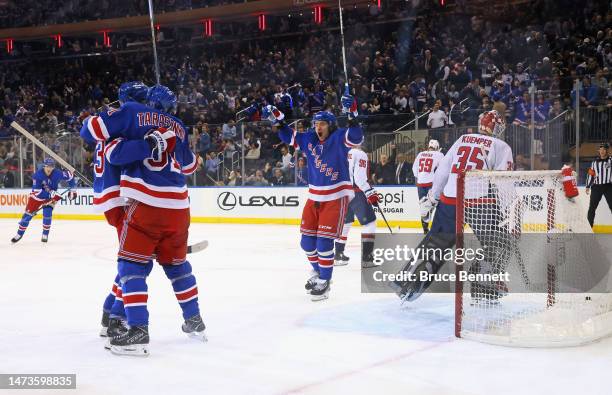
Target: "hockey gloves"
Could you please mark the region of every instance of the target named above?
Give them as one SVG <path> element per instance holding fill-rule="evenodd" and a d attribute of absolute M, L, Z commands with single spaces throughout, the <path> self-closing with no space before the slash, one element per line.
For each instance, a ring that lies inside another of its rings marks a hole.
<path fill-rule="evenodd" d="M 347 114 L 350 120 L 357 118 L 358 114 L 357 107 L 357 102 L 355 98 L 350 94 L 348 85 L 345 90 L 344 94 L 341 98 L 342 112 L 343 113 Z"/>
<path fill-rule="evenodd" d="M 163 153 L 167 151 L 169 152 L 173 152 L 175 146 L 176 140 L 176 136 L 174 131 L 163 128 L 160 128 L 149 131 L 144 137 L 145 141 L 148 143 L 151 150 L 151 156 L 150 158 L 156 161 L 161 161 Z"/>
<path fill-rule="evenodd" d="M 274 126 L 278 126 L 284 118 L 285 116 L 279 109 L 272 105 L 268 105 L 263 108 L 262 114 L 262 118 L 269 120 L 272 124 Z"/>
<path fill-rule="evenodd" d="M 379 207 L 378 206 L 380 202 L 380 197 L 375 189 L 371 188 L 364 192 L 367 199 L 370 204 L 375 207 Z"/>

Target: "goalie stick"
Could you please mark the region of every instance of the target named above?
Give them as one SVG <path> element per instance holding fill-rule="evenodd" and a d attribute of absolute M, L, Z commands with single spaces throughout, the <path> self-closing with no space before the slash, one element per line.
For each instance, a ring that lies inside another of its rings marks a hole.
<path fill-rule="evenodd" d="M 43 151 L 57 162 L 66 169 L 74 174 L 78 175 L 81 180 L 88 186 L 92 187 L 93 185 L 89 179 L 79 172 L 71 165 L 49 148 L 45 145 L 28 131 L 19 124 L 17 122 L 13 121 L 10 125 Z"/>

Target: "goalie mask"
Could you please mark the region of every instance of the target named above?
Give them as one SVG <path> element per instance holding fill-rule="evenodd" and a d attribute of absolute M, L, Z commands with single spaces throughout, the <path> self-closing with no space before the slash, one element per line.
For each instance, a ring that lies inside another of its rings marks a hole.
<path fill-rule="evenodd" d="M 483 113 L 480 117 L 479 122 L 479 133 L 495 137 L 503 140 L 506 125 L 504 111 L 498 111 L 503 109 L 501 108 L 496 109 L 494 105 L 494 110 Z"/>

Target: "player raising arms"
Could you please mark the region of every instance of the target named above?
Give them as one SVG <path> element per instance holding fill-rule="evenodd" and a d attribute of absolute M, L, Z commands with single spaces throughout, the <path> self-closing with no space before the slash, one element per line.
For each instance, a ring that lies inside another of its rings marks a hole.
<path fill-rule="evenodd" d="M 421 216 L 437 207 L 431 228 L 418 248 L 433 248 L 444 249 L 452 247 L 455 242 L 457 177 L 460 172 L 477 169 L 490 170 L 513 170 L 513 158 L 511 149 L 508 144 L 501 139 L 505 130 L 505 105 L 501 102 L 496 102 L 492 110 L 481 115 L 479 122 L 479 132 L 462 135 L 452 146 L 442 160 L 435 174 L 432 188 L 427 195 L 421 199 Z M 490 186 L 486 196 L 476 196 L 477 192 L 471 192 L 467 184 L 464 198 L 473 200 L 471 204 L 487 205 L 486 209 L 466 213 L 466 220 L 483 245 L 487 244 L 483 238 L 495 231 L 502 220 L 495 192 Z M 432 259 L 421 261 L 402 270 L 417 274 L 417 281 L 394 282 L 400 297 L 406 300 L 415 300 L 430 286 L 430 281 L 420 282 L 418 273 L 426 271 L 430 274 L 436 274 L 445 262 L 434 257 Z M 485 259 L 490 262 L 496 261 L 496 246 L 485 250 Z M 484 215 L 479 213 L 486 213 L 484 218 L 477 217 Z M 477 188 L 482 191 L 488 188 Z"/>
<path fill-rule="evenodd" d="M 93 161 L 93 171 L 94 175 L 93 188 L 94 194 L 93 207 L 95 212 L 103 212 L 108 224 L 116 228 L 119 238 L 121 234 L 127 200 L 120 196 L 120 187 L 121 167 L 112 165 L 106 158 L 104 154 L 107 143 L 102 141 L 96 141 L 90 133 L 83 133 L 82 136 L 87 146 L 95 145 Z M 103 306 L 101 337 L 114 337 L 124 333 L 128 330 L 123 324 L 126 318 L 123 306 L 122 291 L 119 274 L 117 274 L 110 292 L 105 299 Z M 145 103 L 149 89 L 143 82 L 133 81 L 124 83 L 119 87 L 118 98 L 121 105 L 128 102 L 134 102 Z M 152 261 L 147 264 L 149 273 L 152 268 Z M 89 115 L 83 114 L 82 117 Z"/>
<path fill-rule="evenodd" d="M 428 144 L 428 150 L 420 152 L 415 159 L 413 164 L 412 169 L 416 182 L 417 190 L 419 201 L 427 195 L 432 186 L 435 172 L 440 162 L 444 156 L 440 151 L 439 141 L 431 139 Z M 421 221 L 424 233 L 428 233 L 428 225 L 430 218 L 430 214 L 424 217 L 421 217 Z"/>
<path fill-rule="evenodd" d="M 332 113 L 325 111 L 317 112 L 313 118 L 313 126 L 304 133 L 298 133 L 283 123 L 284 115 L 276 107 L 269 105 L 263 109 L 262 116 L 279 128 L 279 136 L 284 143 L 300 148 L 306 155 L 308 162 L 309 195 L 302 214 L 300 230 L 302 234 L 301 245 L 315 273 L 307 282 L 305 286 L 314 301 L 326 299 L 329 293 L 334 261 L 334 240 L 340 237 L 350 198 L 354 195 L 349 173 L 347 157 L 349 150 L 363 141 L 363 132 L 357 121 L 357 108 L 355 99 L 349 95 L 348 87 L 341 99 L 343 112 L 348 114 L 348 128 L 338 128 L 335 117 Z"/>
<path fill-rule="evenodd" d="M 345 219 L 341 237 L 335 241 L 335 266 L 342 266 L 348 264 L 349 258 L 344 253 L 345 246 L 350 228 L 356 216 L 363 228 L 361 233 L 362 245 L 362 267 L 366 268 L 374 266 L 373 259 L 373 253 L 376 227 L 376 214 L 371 206 L 378 206 L 381 198 L 368 182 L 369 176 L 369 160 L 367 155 L 359 145 L 348 151 L 349 174 L 355 193 L 354 197 L 350 202 Z"/>
<path fill-rule="evenodd" d="M 121 280 L 123 301 L 129 327 L 129 332 L 110 340 L 111 351 L 116 354 L 135 355 L 148 355 L 149 338 L 147 301 L 148 297 L 146 278 L 148 274 L 147 265 L 154 253 L 170 280 L 182 310 L 185 321 L 182 328 L 187 334 L 205 340 L 205 327 L 200 315 L 196 280 L 190 264 L 186 259 L 188 232 L 190 222 L 189 201 L 185 175 L 192 174 L 197 167 L 197 157 L 190 151 L 186 128 L 179 119 L 170 114 L 176 110 L 176 96 L 166 86 L 155 86 L 149 90 L 147 98 L 148 106 L 133 102 L 126 103 L 118 110 L 113 110 L 88 118 L 80 133 L 88 133 L 97 140 L 109 142 L 105 149 L 105 155 L 111 164 L 122 167 L 120 187 L 120 196 L 129 199 L 121 235 L 118 264 L 118 269 Z"/>
<path fill-rule="evenodd" d="M 32 177 L 33 183 L 32 190 L 29 196 L 25 211 L 20 222 L 17 233 L 11 240 L 12 243 L 17 243 L 23 236 L 32 218 L 42 207 L 43 213 L 43 228 L 41 241 L 47 243 L 51 226 L 53 210 L 57 201 L 62 200 L 61 196 L 57 194 L 57 190 L 61 181 L 67 181 L 70 189 L 76 187 L 76 181 L 71 172 L 66 170 L 62 171 L 55 167 L 55 161 L 51 158 L 46 158 L 43 162 L 43 167 L 34 173 Z M 71 190 L 68 195 L 71 200 L 75 199 L 77 195 L 76 191 Z"/>

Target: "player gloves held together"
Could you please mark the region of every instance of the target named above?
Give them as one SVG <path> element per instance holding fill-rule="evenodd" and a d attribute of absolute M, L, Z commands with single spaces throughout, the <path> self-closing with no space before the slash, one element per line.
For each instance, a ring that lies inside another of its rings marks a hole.
<path fill-rule="evenodd" d="M 176 136 L 174 130 L 169 130 L 165 128 L 158 128 L 150 131 L 144 136 L 144 140 L 148 143 L 151 150 L 151 156 L 150 158 L 156 161 L 161 161 L 164 152 L 173 152 L 176 142 Z"/>

